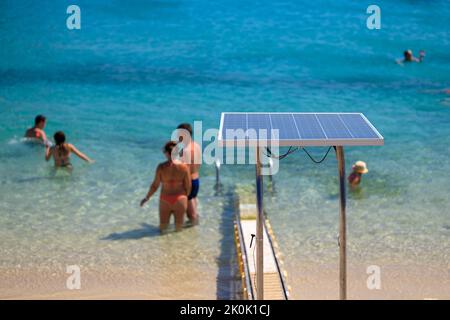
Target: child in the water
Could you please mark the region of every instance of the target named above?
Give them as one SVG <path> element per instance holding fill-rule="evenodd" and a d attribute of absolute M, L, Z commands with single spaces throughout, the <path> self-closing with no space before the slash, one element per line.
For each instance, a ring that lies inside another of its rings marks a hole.
<path fill-rule="evenodd" d="M 352 167 L 352 172 L 348 177 L 348 181 L 350 185 L 350 186 L 354 187 L 360 184 L 362 177 L 362 175 L 368 173 L 368 171 L 366 163 L 362 161 L 357 161 Z"/>

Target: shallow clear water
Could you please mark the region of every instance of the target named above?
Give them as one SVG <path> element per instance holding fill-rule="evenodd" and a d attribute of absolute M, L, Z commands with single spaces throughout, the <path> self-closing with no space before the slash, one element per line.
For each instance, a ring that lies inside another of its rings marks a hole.
<path fill-rule="evenodd" d="M 165 285 L 173 289 L 173 297 L 180 296 L 181 290 L 170 279 L 189 279 L 194 274 L 205 274 L 192 278 L 208 287 L 217 278 L 217 297 L 229 297 L 226 281 L 233 255 L 232 224 L 232 206 L 235 184 L 253 184 L 254 168 L 247 166 L 224 166 L 221 175 L 224 191 L 217 195 L 214 191 L 214 167 L 203 166 L 200 198 L 201 226 L 179 234 L 157 237 L 157 200 L 153 199 L 144 210 L 137 205 L 145 193 L 157 163 L 163 159 L 159 150 L 179 122 L 202 120 L 204 128 L 217 128 L 222 111 L 322 111 L 364 112 L 385 138 L 385 147 L 348 148 L 346 155 L 347 170 L 355 160 L 366 160 L 370 171 L 363 179 L 361 190 L 348 195 L 348 242 L 350 263 L 407 266 L 419 263 L 446 273 L 450 249 L 449 194 L 450 96 L 441 91 L 450 88 L 450 65 L 448 20 L 450 9 L 447 2 L 378 1 L 382 11 L 382 30 L 367 30 L 365 10 L 370 3 L 346 1 L 315 1 L 311 3 L 243 1 L 132 1 L 122 2 L 78 1 L 82 14 L 82 30 L 70 31 L 65 28 L 66 6 L 52 1 L 2 1 L 0 10 L 0 267 L 63 270 L 66 265 L 77 264 L 91 270 L 137 270 L 153 279 L 156 292 Z M 300 152 L 282 160 L 280 172 L 275 178 L 275 193 L 266 192 L 267 211 L 286 261 L 286 269 L 296 277 L 296 269 L 305 264 L 331 264 L 337 259 L 338 194 L 336 162 L 332 153 L 323 165 L 314 165 Z M 48 116 L 47 134 L 63 129 L 72 143 L 97 161 L 93 166 L 76 161 L 72 176 L 54 175 L 51 164 L 43 161 L 43 149 L 21 143 L 21 137 L 38 112 Z M 394 63 L 406 48 L 428 51 L 424 64 L 399 66 Z M 215 298 L 203 292 L 199 286 L 190 288 L 193 297 Z M 326 150 L 312 150 L 317 158 Z"/>

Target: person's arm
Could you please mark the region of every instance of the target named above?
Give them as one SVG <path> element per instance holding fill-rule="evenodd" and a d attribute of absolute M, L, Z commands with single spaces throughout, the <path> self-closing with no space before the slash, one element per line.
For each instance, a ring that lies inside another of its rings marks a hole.
<path fill-rule="evenodd" d="M 191 192 L 192 184 L 190 171 L 188 166 L 186 166 L 185 175 L 183 182 L 185 190 L 186 190 L 186 194 L 189 195 Z"/>
<path fill-rule="evenodd" d="M 421 50 L 419 53 L 419 55 L 418 62 L 422 62 L 426 54 L 424 50 Z"/>
<path fill-rule="evenodd" d="M 92 163 L 93 161 L 88 157 L 77 149 L 74 145 L 70 144 L 69 145 L 70 150 L 80 158 L 87 162 L 88 162 Z"/>
<path fill-rule="evenodd" d="M 198 165 L 198 169 L 200 169 L 201 164 L 202 160 L 202 150 L 200 146 L 196 143 L 196 153 L 194 159 L 194 164 L 196 164 Z"/>
<path fill-rule="evenodd" d="M 395 60 L 398 65 L 403 66 L 404 66 L 405 61 L 406 62 L 405 58 L 399 58 Z"/>
<path fill-rule="evenodd" d="M 348 178 L 348 181 L 351 186 L 355 186 L 359 184 L 361 179 L 360 175 L 353 173 L 351 173 Z"/>
<path fill-rule="evenodd" d="M 46 133 L 42 130 L 40 130 L 41 134 L 41 138 L 44 143 L 48 142 L 47 141 Z"/>
<path fill-rule="evenodd" d="M 160 165 L 159 165 L 156 170 L 154 179 L 145 198 L 141 200 L 140 206 L 142 207 L 151 197 L 158 189 L 160 185 L 161 181 L 161 169 Z"/>
<path fill-rule="evenodd" d="M 47 161 L 49 161 L 52 156 L 53 152 L 52 153 L 52 148 L 47 146 L 46 148 L 45 159 Z"/>

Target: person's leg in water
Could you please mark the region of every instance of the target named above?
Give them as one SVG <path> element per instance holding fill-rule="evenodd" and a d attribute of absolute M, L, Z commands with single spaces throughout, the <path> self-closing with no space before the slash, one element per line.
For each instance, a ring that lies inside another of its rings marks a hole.
<path fill-rule="evenodd" d="M 171 210 L 171 206 L 169 203 L 160 200 L 159 207 L 160 219 L 160 223 L 159 228 L 161 233 L 165 233 L 164 232 L 167 228 L 168 225 L 170 221 L 170 216 L 172 209 Z"/>
<path fill-rule="evenodd" d="M 197 225 L 199 221 L 199 219 L 197 209 L 197 196 L 199 189 L 199 179 L 195 179 L 193 180 L 192 181 L 192 189 L 190 194 L 188 197 L 188 202 L 187 215 L 189 219 L 189 220 L 193 225 Z"/>
<path fill-rule="evenodd" d="M 196 208 L 195 203 L 195 198 L 188 201 L 187 216 L 189 220 L 193 225 L 197 224 L 198 220 Z"/>
<path fill-rule="evenodd" d="M 184 220 L 184 216 L 187 210 L 188 206 L 188 201 L 186 196 L 182 197 L 180 197 L 177 201 L 172 207 L 175 217 L 175 225 L 176 231 L 181 231 L 183 227 Z"/>

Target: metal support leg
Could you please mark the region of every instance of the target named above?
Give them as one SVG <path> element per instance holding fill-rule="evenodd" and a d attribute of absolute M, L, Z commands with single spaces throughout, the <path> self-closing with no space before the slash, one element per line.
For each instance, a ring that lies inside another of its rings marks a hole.
<path fill-rule="evenodd" d="M 215 162 L 216 181 L 216 187 L 219 187 L 220 183 L 220 166 L 221 164 L 219 159 L 216 159 Z"/>
<path fill-rule="evenodd" d="M 272 171 L 273 166 L 273 162 L 272 158 L 269 158 L 269 179 L 272 184 L 273 180 Z"/>
<path fill-rule="evenodd" d="M 256 224 L 257 222 L 256 239 L 256 261 L 257 259 L 256 268 L 256 280 L 257 300 L 263 300 L 264 298 L 263 288 L 264 283 L 263 278 L 264 274 L 263 249 L 263 226 L 264 222 L 263 205 L 263 178 L 261 174 L 260 147 L 256 147 L 256 191 L 257 213 Z"/>
<path fill-rule="evenodd" d="M 347 296 L 347 290 L 346 257 L 346 193 L 345 170 L 345 166 L 344 151 L 342 146 L 337 146 L 339 147 L 335 147 L 338 164 L 339 177 L 340 195 L 340 205 L 339 228 L 339 249 L 340 267 L 339 272 L 340 294 L 340 300 L 346 300 Z"/>

